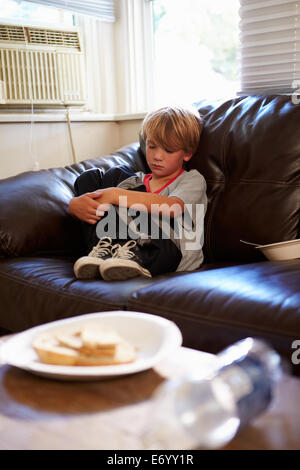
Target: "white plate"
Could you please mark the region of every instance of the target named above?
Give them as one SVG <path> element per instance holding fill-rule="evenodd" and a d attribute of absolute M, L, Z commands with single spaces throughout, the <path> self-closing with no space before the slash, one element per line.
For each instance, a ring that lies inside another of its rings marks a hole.
<path fill-rule="evenodd" d="M 38 326 L 17 334 L 3 343 L 0 347 L 0 361 L 45 377 L 63 380 L 82 380 L 101 379 L 135 373 L 149 369 L 170 354 L 182 344 L 182 336 L 180 330 L 173 322 L 158 316 L 138 312 L 118 311 L 87 314 Z M 120 335 L 137 349 L 137 359 L 133 363 L 109 366 L 67 366 L 53 365 L 41 363 L 32 347 L 32 342 L 36 334 L 63 326 L 76 325 L 94 319 L 115 329 Z"/>

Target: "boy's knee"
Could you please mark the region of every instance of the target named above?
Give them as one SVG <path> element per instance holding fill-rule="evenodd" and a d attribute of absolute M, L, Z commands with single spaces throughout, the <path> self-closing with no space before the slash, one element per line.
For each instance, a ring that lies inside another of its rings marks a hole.
<path fill-rule="evenodd" d="M 77 197 L 88 192 L 92 192 L 97 190 L 101 188 L 101 178 L 102 180 L 100 169 L 96 168 L 93 168 L 82 173 L 76 180 L 74 186 Z"/>
<path fill-rule="evenodd" d="M 79 196 L 87 192 L 90 192 L 109 187 L 115 187 L 119 184 L 124 180 L 134 175 L 133 171 L 126 167 L 112 167 L 104 172 L 98 168 L 94 168 L 86 171 L 81 174 L 76 180 L 74 186 L 76 195 Z"/>

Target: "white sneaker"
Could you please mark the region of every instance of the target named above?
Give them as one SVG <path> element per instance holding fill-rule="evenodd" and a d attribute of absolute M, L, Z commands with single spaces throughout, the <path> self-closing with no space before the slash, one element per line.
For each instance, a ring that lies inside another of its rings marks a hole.
<path fill-rule="evenodd" d="M 100 278 L 99 268 L 106 258 L 110 258 L 112 255 L 111 251 L 112 247 L 112 239 L 109 237 L 102 237 L 99 241 L 93 248 L 90 253 L 86 256 L 80 258 L 75 262 L 74 267 L 74 272 L 76 277 L 80 279 L 87 279 Z"/>
<path fill-rule="evenodd" d="M 123 245 L 116 244 L 111 248 L 112 256 L 104 260 L 99 267 L 99 269 L 101 276 L 104 280 L 124 280 L 140 276 L 148 278 L 152 277 L 151 273 L 147 269 L 143 267 L 142 261 L 136 241 L 130 240 Z"/>

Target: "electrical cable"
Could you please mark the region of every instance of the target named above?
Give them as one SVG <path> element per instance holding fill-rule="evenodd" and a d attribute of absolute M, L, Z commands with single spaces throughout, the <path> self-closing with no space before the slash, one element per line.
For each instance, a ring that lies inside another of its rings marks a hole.
<path fill-rule="evenodd" d="M 37 158 L 35 153 L 33 151 L 33 136 L 34 116 L 34 111 L 33 100 L 31 96 L 31 113 L 30 130 L 30 134 L 29 141 L 30 139 L 29 146 L 29 151 L 33 165 L 32 168 L 33 171 L 38 171 L 40 168 L 39 162 Z"/>
<path fill-rule="evenodd" d="M 65 104 L 66 111 L 66 115 L 68 127 L 68 133 L 71 147 L 73 159 L 73 163 L 77 163 L 77 161 L 74 144 L 73 141 L 71 126 L 70 118 L 69 113 L 69 109 Z"/>

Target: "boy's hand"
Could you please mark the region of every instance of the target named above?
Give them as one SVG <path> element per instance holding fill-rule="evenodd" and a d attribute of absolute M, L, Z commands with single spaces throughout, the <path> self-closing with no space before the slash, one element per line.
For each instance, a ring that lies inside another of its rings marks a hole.
<path fill-rule="evenodd" d="M 95 192 L 86 193 L 80 196 L 72 198 L 69 204 L 69 210 L 70 214 L 87 223 L 94 224 L 99 221 L 104 212 L 99 206 L 99 202 L 97 200 L 100 196 L 100 191 L 93 191 Z"/>

